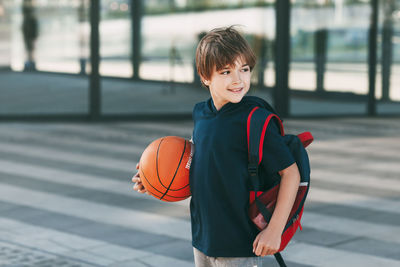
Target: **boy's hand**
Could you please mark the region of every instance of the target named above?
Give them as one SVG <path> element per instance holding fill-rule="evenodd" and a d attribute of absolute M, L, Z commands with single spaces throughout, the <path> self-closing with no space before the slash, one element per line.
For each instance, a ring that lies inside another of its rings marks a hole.
<path fill-rule="evenodd" d="M 145 188 L 141 181 L 139 173 L 139 171 L 133 176 L 132 181 L 136 184 L 133 187 L 134 190 L 140 193 L 146 193 L 150 195 L 150 194 Z M 137 169 L 139 169 L 139 163 L 137 163 L 136 168 Z"/>
<path fill-rule="evenodd" d="M 292 165 L 281 171 L 279 173 L 281 177 L 281 182 L 275 209 L 268 225 L 265 229 L 258 234 L 253 244 L 253 253 L 258 256 L 262 256 L 274 254 L 279 250 L 281 243 L 281 236 L 288 218 L 291 209 L 294 203 L 300 181 L 300 174 L 296 163 L 293 163 Z"/>
<path fill-rule="evenodd" d="M 281 242 L 281 233 L 278 232 L 280 231 L 275 231 L 268 227 L 267 228 L 260 232 L 257 236 L 253 244 L 253 253 L 258 256 L 261 256 L 272 255 L 278 252 Z"/>

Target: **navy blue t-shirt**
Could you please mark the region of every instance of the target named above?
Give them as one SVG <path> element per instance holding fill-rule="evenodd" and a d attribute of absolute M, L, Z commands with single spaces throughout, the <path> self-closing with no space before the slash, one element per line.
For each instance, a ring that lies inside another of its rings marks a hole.
<path fill-rule="evenodd" d="M 192 228 L 192 242 L 193 246 L 208 256 L 217 257 L 248 257 L 255 256 L 252 251 L 252 245 L 256 236 L 259 232 L 248 217 L 249 199 L 249 194 L 251 187 L 248 177 L 248 156 L 246 130 L 247 117 L 253 107 L 262 105 L 262 99 L 251 96 L 245 96 L 240 103 L 227 103 L 221 109 L 217 111 L 211 98 L 207 101 L 196 104 L 193 111 L 194 126 L 193 141 L 195 148 L 192 164 L 190 170 L 190 184 L 192 197 L 190 205 Z M 260 172 L 274 174 L 288 167 L 295 162 L 290 152 L 284 142 L 275 123 L 270 123 L 266 132 L 263 150 L 263 159 Z M 264 185 L 272 184 L 274 181 L 263 181 Z"/>

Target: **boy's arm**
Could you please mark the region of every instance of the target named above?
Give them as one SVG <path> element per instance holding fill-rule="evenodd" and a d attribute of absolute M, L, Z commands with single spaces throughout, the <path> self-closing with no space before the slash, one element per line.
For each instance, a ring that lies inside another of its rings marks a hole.
<path fill-rule="evenodd" d="M 277 252 L 280 246 L 282 233 L 285 227 L 297 193 L 300 181 L 300 174 L 296 163 L 293 163 L 292 165 L 281 171 L 279 173 L 281 177 L 281 181 L 276 206 L 268 226 L 258 234 L 253 244 L 253 252 L 258 256 L 262 256 L 274 254 Z"/>

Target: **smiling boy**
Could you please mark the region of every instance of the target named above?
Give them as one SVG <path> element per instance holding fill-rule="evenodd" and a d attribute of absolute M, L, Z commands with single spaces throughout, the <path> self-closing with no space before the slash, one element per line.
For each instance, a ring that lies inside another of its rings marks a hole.
<path fill-rule="evenodd" d="M 276 207 L 268 227 L 262 231 L 258 231 L 248 216 L 250 184 L 248 177 L 248 153 L 246 133 L 246 118 L 254 106 L 264 107 L 265 103 L 262 99 L 246 95 L 250 87 L 251 72 L 255 65 L 256 59 L 249 45 L 239 32 L 232 27 L 214 29 L 201 39 L 196 51 L 196 67 L 203 84 L 210 92 L 211 98 L 206 101 L 196 104 L 193 110 L 194 129 L 192 138 L 195 148 L 190 173 L 190 185 L 192 196 L 190 205 L 192 232 L 192 244 L 194 248 L 195 263 L 197 267 L 210 266 L 263 266 L 263 258 L 255 256 L 273 255 L 278 249 L 281 242 L 281 237 L 298 189 L 300 178 L 298 168 L 275 123 L 270 123 L 267 128 L 263 148 L 263 159 L 260 166 L 260 177 L 270 177 L 279 172 L 281 182 Z M 142 193 L 146 191 L 140 181 L 140 177 L 136 176 L 133 181 L 136 182 L 135 189 Z M 266 179 L 260 183 L 268 188 L 274 182 Z"/>

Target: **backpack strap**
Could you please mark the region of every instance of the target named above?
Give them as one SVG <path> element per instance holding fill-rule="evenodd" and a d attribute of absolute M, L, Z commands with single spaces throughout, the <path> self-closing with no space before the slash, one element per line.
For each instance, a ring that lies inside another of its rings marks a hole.
<path fill-rule="evenodd" d="M 263 147 L 265 134 L 269 124 L 273 118 L 275 118 L 280 128 L 280 132 L 283 137 L 284 135 L 284 130 L 282 122 L 278 116 L 272 113 L 265 117 L 265 110 L 258 109 L 260 108 L 255 106 L 249 114 L 247 120 L 247 138 L 249 158 L 248 170 L 250 175 L 250 179 L 252 183 L 254 191 L 255 191 L 254 200 L 258 208 L 262 214 L 264 218 L 268 221 L 272 218 L 272 213 L 266 209 L 266 207 L 262 204 L 257 195 L 257 193 L 259 190 L 259 183 L 258 168 L 261 163 L 263 155 Z M 280 253 L 278 251 L 274 256 L 280 267 L 287 267 Z"/>
<path fill-rule="evenodd" d="M 284 136 L 284 130 L 282 122 L 278 116 L 270 112 L 266 118 L 266 112 L 258 107 L 254 107 L 248 116 L 247 121 L 247 139 L 248 147 L 249 161 L 248 168 L 252 183 L 256 192 L 259 190 L 258 168 L 261 163 L 263 155 L 264 138 L 269 124 L 274 117 L 278 123 L 280 130 L 281 135 Z"/>
<path fill-rule="evenodd" d="M 249 158 L 248 171 L 250 175 L 250 179 L 253 186 L 254 194 L 254 200 L 259 210 L 267 222 L 272 218 L 272 214 L 262 203 L 259 199 L 257 194 L 260 190 L 260 181 L 258 173 L 258 168 L 261 163 L 263 155 L 263 151 L 264 139 L 267 128 L 272 119 L 276 118 L 280 128 L 280 132 L 283 137 L 284 135 L 284 131 L 282 123 L 279 117 L 272 113 L 267 114 L 268 116 L 266 117 L 266 111 L 258 107 L 254 107 L 248 116 L 247 121 L 247 137 Z"/>
<path fill-rule="evenodd" d="M 272 118 L 276 118 L 280 128 L 280 132 L 283 137 L 284 135 L 284 130 L 282 122 L 280 118 L 274 113 L 270 113 L 266 119 L 265 116 L 265 112 L 258 107 L 254 107 L 248 116 L 247 121 L 247 137 L 249 156 L 252 154 L 256 157 L 258 153 L 258 164 L 260 164 L 262 159 L 262 149 L 265 135 L 267 127 Z M 260 121 L 264 121 L 264 124 L 256 123 Z M 259 142 L 254 142 L 251 140 L 259 140 Z M 255 129 L 251 131 L 250 129 Z"/>
<path fill-rule="evenodd" d="M 302 143 L 304 148 L 305 148 L 310 144 L 312 143 L 314 139 L 311 133 L 309 132 L 305 132 L 301 133 L 297 135 L 300 140 Z"/>
<path fill-rule="evenodd" d="M 285 263 L 281 254 L 280 253 L 280 252 L 276 253 L 275 252 L 274 256 L 280 267 L 287 267 L 286 263 Z"/>

